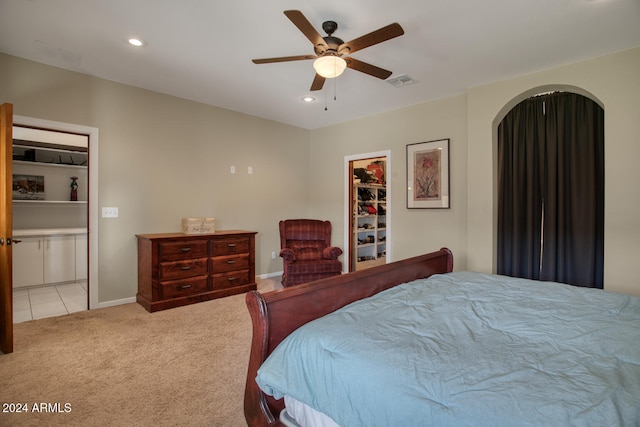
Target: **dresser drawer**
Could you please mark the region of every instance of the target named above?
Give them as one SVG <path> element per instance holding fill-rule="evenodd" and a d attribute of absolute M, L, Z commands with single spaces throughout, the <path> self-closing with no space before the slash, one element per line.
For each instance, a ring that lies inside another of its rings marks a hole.
<path fill-rule="evenodd" d="M 249 275 L 249 271 L 247 268 L 246 270 L 242 270 L 230 272 L 214 274 L 212 275 L 213 289 L 214 290 L 230 288 L 240 286 L 247 284 L 251 282 Z"/>
<path fill-rule="evenodd" d="M 213 251 L 212 253 L 214 257 L 227 255 L 247 253 L 249 252 L 250 244 L 250 237 L 233 237 L 235 238 L 217 239 L 213 240 Z"/>
<path fill-rule="evenodd" d="M 191 241 L 163 242 L 158 244 L 159 258 L 160 262 L 168 261 L 172 261 L 184 259 L 202 258 L 207 256 L 208 253 L 207 248 L 207 240 L 193 240 Z"/>
<path fill-rule="evenodd" d="M 200 258 L 191 260 L 167 262 L 160 263 L 159 268 L 159 280 L 172 280 L 203 275 L 207 275 L 208 271 L 207 266 L 207 258 Z"/>
<path fill-rule="evenodd" d="M 187 279 L 170 281 L 160 282 L 160 288 L 161 292 L 160 299 L 168 299 L 197 294 L 208 290 L 208 276 L 200 276 L 198 277 L 194 277 Z"/>
<path fill-rule="evenodd" d="M 249 268 L 249 254 L 243 255 L 223 256 L 219 257 L 211 258 L 212 266 L 210 271 L 213 273 L 218 273 Z"/>

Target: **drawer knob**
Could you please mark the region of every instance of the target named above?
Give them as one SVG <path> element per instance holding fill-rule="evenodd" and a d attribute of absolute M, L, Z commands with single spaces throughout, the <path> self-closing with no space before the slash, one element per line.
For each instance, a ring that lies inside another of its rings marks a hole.
<path fill-rule="evenodd" d="M 191 269 L 193 267 L 189 266 L 183 266 L 182 265 L 181 270 L 186 271 Z"/>
<path fill-rule="evenodd" d="M 234 260 L 228 260 L 227 263 L 230 264 L 234 264 L 237 262 Z"/>
<path fill-rule="evenodd" d="M 228 245 L 226 246 L 230 247 L 234 247 L 237 245 L 234 243 L 228 243 Z"/>
<path fill-rule="evenodd" d="M 184 253 L 191 251 L 192 248 L 190 247 L 183 247 L 180 249 L 182 252 L 186 252 Z"/>
<path fill-rule="evenodd" d="M 181 289 L 183 290 L 188 289 L 192 287 L 193 286 L 189 284 L 187 285 L 181 285 L 180 288 Z"/>
<path fill-rule="evenodd" d="M 231 281 L 229 282 L 233 281 L 238 280 L 234 277 L 230 277 L 229 279 L 228 277 L 228 281 Z"/>

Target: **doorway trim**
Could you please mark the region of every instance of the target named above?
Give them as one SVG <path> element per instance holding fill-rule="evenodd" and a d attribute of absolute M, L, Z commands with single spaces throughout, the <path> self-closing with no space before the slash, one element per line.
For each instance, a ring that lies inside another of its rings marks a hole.
<path fill-rule="evenodd" d="M 89 246 L 88 250 L 89 268 L 89 278 L 88 282 L 89 294 L 89 309 L 94 309 L 99 308 L 98 259 L 98 241 L 99 243 L 98 222 L 99 218 L 98 213 L 98 196 L 99 132 L 98 128 L 22 116 L 13 115 L 13 125 L 40 128 L 64 132 L 83 134 L 88 136 L 89 140 L 89 167 L 88 171 L 89 181 L 88 212 L 88 227 Z"/>
<path fill-rule="evenodd" d="M 351 211 L 351 202 L 350 197 L 353 178 L 350 174 L 350 163 L 354 161 L 362 160 L 379 157 L 386 157 L 386 198 L 387 202 L 386 221 L 386 232 L 387 240 L 385 262 L 389 263 L 391 259 L 391 241 L 392 231 L 391 208 L 392 204 L 391 175 L 391 150 L 385 150 L 381 151 L 344 156 L 344 235 L 343 239 L 344 245 L 347 249 L 348 258 L 346 266 L 350 265 L 351 250 L 350 239 L 351 231 L 349 227 Z M 349 272 L 349 266 L 345 271 Z"/>

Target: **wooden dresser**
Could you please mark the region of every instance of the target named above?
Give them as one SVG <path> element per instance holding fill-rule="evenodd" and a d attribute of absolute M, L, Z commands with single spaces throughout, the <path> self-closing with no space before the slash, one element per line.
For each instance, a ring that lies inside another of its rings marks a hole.
<path fill-rule="evenodd" d="M 137 302 L 150 312 L 171 308 L 255 290 L 255 231 L 228 230 L 207 234 L 164 233 L 136 235 L 138 242 L 138 285 Z"/>

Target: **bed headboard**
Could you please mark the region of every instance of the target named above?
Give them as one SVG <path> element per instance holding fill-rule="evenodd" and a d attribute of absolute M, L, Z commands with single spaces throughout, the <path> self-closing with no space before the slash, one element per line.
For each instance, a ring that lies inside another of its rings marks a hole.
<path fill-rule="evenodd" d="M 258 369 L 266 358 L 285 337 L 302 325 L 336 310 L 354 301 L 368 297 L 399 284 L 441 273 L 451 272 L 453 268 L 453 255 L 449 249 L 443 248 L 438 251 L 364 270 L 323 279 L 262 294 L 256 291 L 252 291 L 246 294 L 246 303 L 252 320 L 253 334 L 245 391 L 244 403 L 245 417 L 249 426 L 274 426 L 281 425 L 278 420 L 279 413 L 284 407 L 283 401 L 274 399 L 261 391 L 255 381 Z"/>

